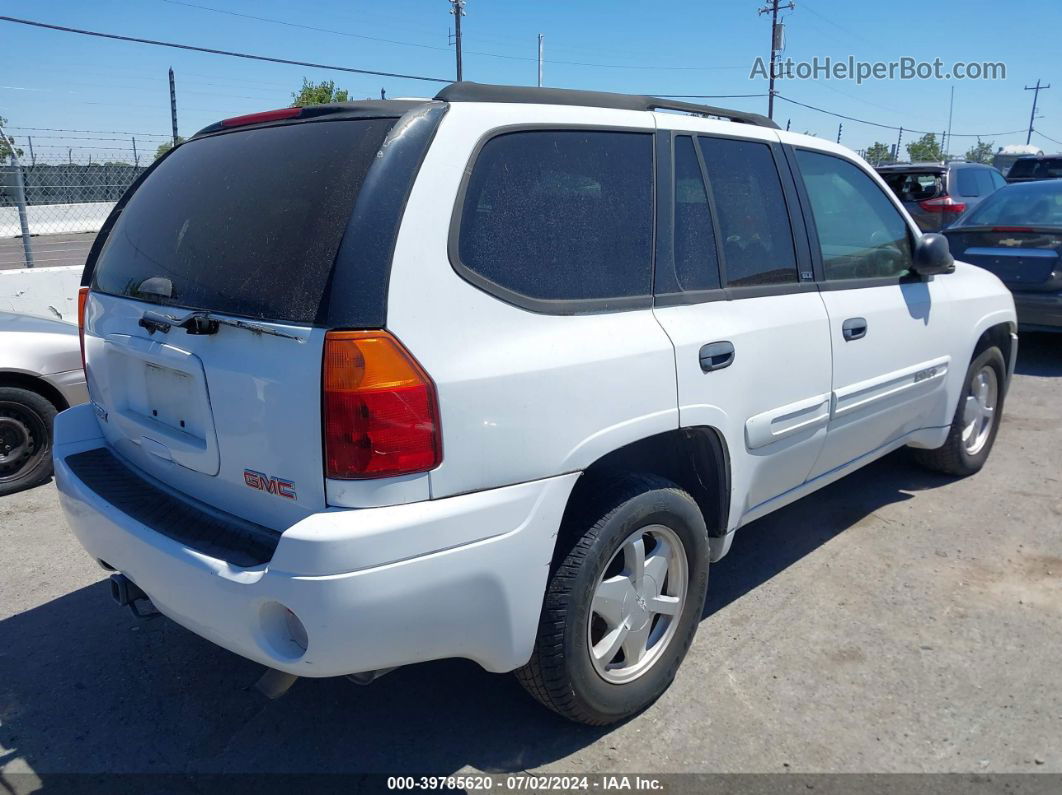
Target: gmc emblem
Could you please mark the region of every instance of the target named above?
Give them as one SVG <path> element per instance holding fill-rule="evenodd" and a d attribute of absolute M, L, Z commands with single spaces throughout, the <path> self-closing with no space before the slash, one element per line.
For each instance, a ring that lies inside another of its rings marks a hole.
<path fill-rule="evenodd" d="M 249 487 L 291 500 L 295 500 L 297 495 L 293 481 L 269 476 L 263 473 L 248 469 L 244 469 L 245 484 Z"/>

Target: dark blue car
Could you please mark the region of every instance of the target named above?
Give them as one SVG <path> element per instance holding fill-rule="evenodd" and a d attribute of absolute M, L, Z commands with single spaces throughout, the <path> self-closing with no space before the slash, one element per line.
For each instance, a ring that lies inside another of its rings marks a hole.
<path fill-rule="evenodd" d="M 1062 331 L 1062 184 L 1062 178 L 1041 181 L 1011 184 L 998 190 L 950 228 L 944 230 L 955 258 L 984 268 L 996 274 L 1014 294 L 1019 324 L 1023 329 Z"/>

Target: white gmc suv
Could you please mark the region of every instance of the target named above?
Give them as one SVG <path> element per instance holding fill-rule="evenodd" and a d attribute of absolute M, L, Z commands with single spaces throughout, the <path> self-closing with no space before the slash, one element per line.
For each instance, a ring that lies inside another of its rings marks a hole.
<path fill-rule="evenodd" d="M 649 705 L 671 682 L 701 620 L 709 563 L 724 557 L 738 528 L 904 445 L 935 469 L 963 476 L 980 470 L 992 446 L 1016 353 L 1015 312 L 1009 291 L 989 272 L 951 260 L 944 237 L 922 234 L 880 178 L 846 148 L 781 130 L 761 116 L 640 96 L 457 83 L 430 100 L 373 101 L 266 112 L 215 123 L 159 160 L 122 198 L 89 254 L 82 297 L 83 344 L 91 403 L 65 411 L 56 420 L 54 462 L 64 510 L 80 543 L 109 571 L 120 603 L 146 598 L 171 619 L 227 649 L 287 674 L 318 677 L 357 674 L 363 681 L 396 666 L 447 657 L 469 658 L 492 672 L 512 671 L 542 703 L 568 718 L 596 725 L 616 721 Z"/>

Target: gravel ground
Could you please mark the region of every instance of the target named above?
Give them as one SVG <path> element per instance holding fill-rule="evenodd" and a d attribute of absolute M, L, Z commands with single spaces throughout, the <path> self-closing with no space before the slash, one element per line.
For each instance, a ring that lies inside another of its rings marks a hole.
<path fill-rule="evenodd" d="M 673 687 L 656 705 L 618 728 L 590 729 L 565 723 L 532 703 L 510 677 L 487 674 L 470 662 L 448 661 L 403 668 L 362 689 L 343 680 L 300 680 L 286 697 L 271 703 L 249 688 L 262 670 L 163 619 L 142 622 L 111 604 L 103 573 L 85 556 L 65 527 L 53 484 L 0 500 L 0 771 L 48 776 L 62 772 L 167 771 L 182 773 L 242 771 L 452 773 L 459 771 L 644 772 L 1062 772 L 1062 337 L 1026 335 L 998 441 L 984 472 L 960 481 L 922 472 L 901 451 L 740 531 L 730 555 L 712 570 L 702 626 Z"/>

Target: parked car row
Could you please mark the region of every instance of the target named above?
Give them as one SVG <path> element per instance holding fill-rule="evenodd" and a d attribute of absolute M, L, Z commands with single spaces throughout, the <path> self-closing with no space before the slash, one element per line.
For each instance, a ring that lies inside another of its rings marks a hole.
<path fill-rule="evenodd" d="M 922 231 L 944 231 L 955 257 L 994 272 L 1014 292 L 1020 325 L 1029 330 L 1061 330 L 1062 320 L 1062 155 L 1014 154 L 1006 178 L 993 166 L 963 162 L 895 164 L 878 166 L 877 171 L 901 201 Z"/>

